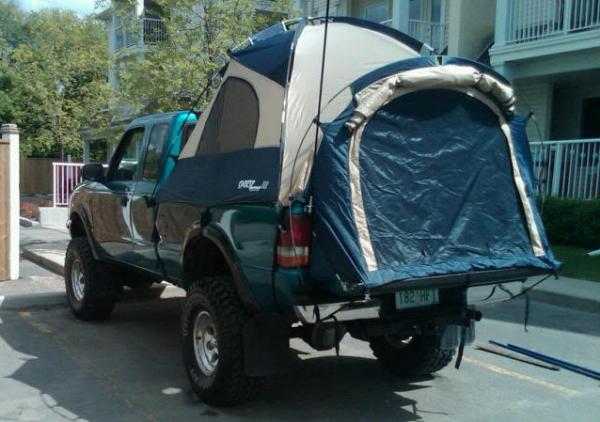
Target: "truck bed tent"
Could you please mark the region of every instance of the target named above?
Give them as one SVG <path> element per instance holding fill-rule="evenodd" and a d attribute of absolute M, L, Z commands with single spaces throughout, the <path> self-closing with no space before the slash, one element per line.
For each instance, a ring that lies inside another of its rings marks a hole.
<path fill-rule="evenodd" d="M 315 211 L 310 273 L 312 279 L 340 279 L 376 287 L 394 281 L 483 270 L 526 268 L 548 271 L 557 270 L 558 264 L 552 256 L 535 203 L 531 162 L 523 120 L 514 114 L 513 90 L 502 77 L 486 67 L 464 59 L 420 55 L 422 44 L 388 27 L 349 18 L 332 18 L 329 25 L 324 78 L 320 135 L 315 146 L 315 134 L 324 28 L 322 19 L 305 19 L 292 26 L 279 24 L 252 37 L 247 45 L 234 51 L 219 90 L 198 123 L 167 184 L 159 192 L 158 201 L 189 202 L 208 207 L 223 202 L 276 202 L 287 206 L 293 198 L 312 196 Z"/>
<path fill-rule="evenodd" d="M 323 49 L 324 25 L 322 19 L 302 19 L 291 23 L 280 23 L 264 30 L 250 38 L 248 44 L 234 50 L 217 93 L 199 120 L 166 187 L 159 192 L 158 201 L 193 202 L 200 205 L 210 205 L 227 201 L 278 201 L 283 204 L 289 204 L 289 198 L 305 189 L 314 151 L 314 135 L 320 80 L 320 66 Z M 327 107 L 333 117 L 339 113 L 350 99 L 339 95 L 355 80 L 374 70 L 403 59 L 418 57 L 423 44 L 400 32 L 382 25 L 346 17 L 335 17 L 330 20 L 326 53 L 326 69 L 324 81 L 323 104 L 335 101 Z M 196 181 L 208 179 L 217 183 L 208 187 Z"/>

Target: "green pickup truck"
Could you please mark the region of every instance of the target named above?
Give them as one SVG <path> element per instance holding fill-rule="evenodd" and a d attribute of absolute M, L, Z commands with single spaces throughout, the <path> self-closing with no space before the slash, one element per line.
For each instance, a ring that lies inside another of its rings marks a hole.
<path fill-rule="evenodd" d="M 388 27 L 345 17 L 329 20 L 326 67 L 321 75 L 324 20 L 304 19 L 281 23 L 255 35 L 232 51 L 216 94 L 202 115 L 181 112 L 152 115 L 132 121 L 124 134 L 106 171 L 100 164 L 87 164 L 83 170 L 84 181 L 71 196 L 69 227 L 72 239 L 66 255 L 65 280 L 70 305 L 76 316 L 87 321 L 109 317 L 124 285 L 138 287 L 165 280 L 187 291 L 181 326 L 184 363 L 193 389 L 205 402 L 215 405 L 232 405 L 250 398 L 266 375 L 285 369 L 290 361 L 289 339 L 300 338 L 317 350 L 337 349 L 345 334 L 367 342 L 386 371 L 405 376 L 428 374 L 444 368 L 474 335 L 473 326 L 482 314 L 467 302 L 467 289 L 511 283 L 521 286 L 529 277 L 555 274 L 560 264 L 553 259 L 535 202 L 534 182 L 524 119 L 515 114 L 511 87 L 504 78 L 481 64 L 455 57 L 423 55 L 423 44 Z"/>

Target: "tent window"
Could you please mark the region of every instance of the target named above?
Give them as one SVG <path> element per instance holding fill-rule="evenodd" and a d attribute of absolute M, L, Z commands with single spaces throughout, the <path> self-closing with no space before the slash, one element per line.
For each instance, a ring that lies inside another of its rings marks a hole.
<path fill-rule="evenodd" d="M 202 155 L 235 151 L 253 148 L 256 138 L 259 116 L 259 109 L 258 98 L 252 86 L 242 79 L 229 77 L 223 84 L 215 100 L 209 116 L 205 124 L 196 155 Z"/>

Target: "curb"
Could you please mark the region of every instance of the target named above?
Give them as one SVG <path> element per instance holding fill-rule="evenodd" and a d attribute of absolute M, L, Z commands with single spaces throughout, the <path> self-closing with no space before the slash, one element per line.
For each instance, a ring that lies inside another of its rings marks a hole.
<path fill-rule="evenodd" d="M 50 293 L 43 293 L 20 295 L 0 296 L 0 311 L 5 310 L 21 310 L 38 307 L 66 306 L 68 304 L 67 297 L 65 292 L 54 292 Z"/>
<path fill-rule="evenodd" d="M 35 263 L 44 268 L 60 276 L 64 276 L 64 265 L 58 263 L 24 247 L 22 250 L 22 256 L 30 261 Z"/>
<path fill-rule="evenodd" d="M 534 290 L 529 293 L 529 295 L 532 301 L 539 302 L 561 307 L 570 308 L 576 308 L 574 309 L 595 313 L 600 313 L 600 302 L 593 300 L 576 297 L 558 293 L 548 291 Z"/>
<path fill-rule="evenodd" d="M 39 222 L 21 216 L 20 219 L 20 225 L 24 227 L 28 227 L 39 226 Z"/>
<path fill-rule="evenodd" d="M 66 293 L 64 292 L 57 292 L 37 293 L 21 295 L 16 295 L 0 296 L 0 311 L 21 311 L 39 308 L 48 308 L 60 306 L 68 306 L 68 301 Z M 150 289 L 143 291 L 125 290 L 118 300 L 118 302 L 127 302 L 132 303 L 161 298 L 167 298 L 184 297 L 179 289 L 162 284 L 152 286 Z"/>

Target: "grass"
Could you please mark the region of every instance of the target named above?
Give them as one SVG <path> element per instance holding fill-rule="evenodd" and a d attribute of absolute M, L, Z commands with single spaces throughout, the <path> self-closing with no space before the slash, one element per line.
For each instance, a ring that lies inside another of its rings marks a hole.
<path fill-rule="evenodd" d="M 553 245 L 552 249 L 558 260 L 562 262 L 563 266 L 561 271 L 561 275 L 569 277 L 600 282 L 600 256 L 591 257 L 587 255 L 588 250 L 583 248 L 560 245 Z"/>

